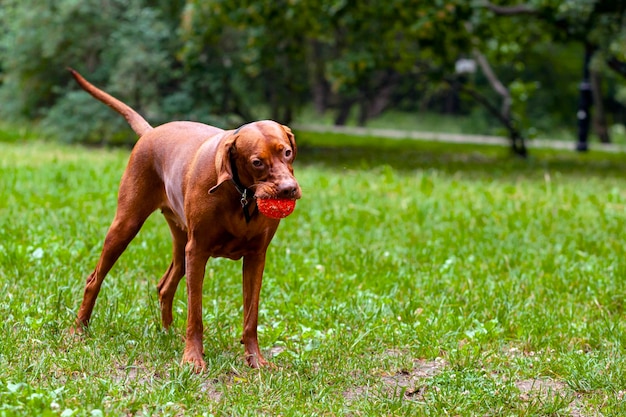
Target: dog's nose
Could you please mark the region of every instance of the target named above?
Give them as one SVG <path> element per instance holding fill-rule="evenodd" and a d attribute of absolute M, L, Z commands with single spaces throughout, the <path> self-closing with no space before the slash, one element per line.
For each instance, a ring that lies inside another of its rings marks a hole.
<path fill-rule="evenodd" d="M 298 183 L 294 180 L 284 180 L 280 185 L 277 191 L 278 193 L 278 197 L 283 198 L 296 198 L 298 191 Z"/>

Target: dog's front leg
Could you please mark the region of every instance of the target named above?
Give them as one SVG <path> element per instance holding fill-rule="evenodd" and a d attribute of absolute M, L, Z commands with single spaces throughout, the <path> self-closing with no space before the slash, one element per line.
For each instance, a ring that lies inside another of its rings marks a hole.
<path fill-rule="evenodd" d="M 202 306 L 202 290 L 206 264 L 209 257 L 208 252 L 200 247 L 195 239 L 191 238 L 185 249 L 188 301 L 188 311 L 187 320 L 186 343 L 183 358 L 183 362 L 193 365 L 196 372 L 200 372 L 206 368 L 206 364 L 203 358 L 203 339 Z"/>
<path fill-rule="evenodd" d="M 251 367 L 256 368 L 262 367 L 269 364 L 262 355 L 259 347 L 257 334 L 258 316 L 259 299 L 266 256 L 265 251 L 244 256 L 243 263 L 243 287 L 244 317 L 242 343 L 245 345 L 245 354 L 247 362 Z"/>

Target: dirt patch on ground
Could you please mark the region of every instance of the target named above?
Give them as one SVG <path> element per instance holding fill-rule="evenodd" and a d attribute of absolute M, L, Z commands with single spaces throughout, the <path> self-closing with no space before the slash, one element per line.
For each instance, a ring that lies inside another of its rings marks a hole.
<path fill-rule="evenodd" d="M 142 363 L 136 361 L 131 365 L 125 365 L 118 362 L 114 362 L 114 366 L 111 373 L 111 379 L 117 383 L 121 384 L 125 384 L 130 382 L 141 385 L 150 383 L 151 380 L 156 377 L 160 377 L 159 373 L 154 373 L 154 370 L 148 368 Z"/>
<path fill-rule="evenodd" d="M 447 363 L 441 358 L 437 358 L 433 360 L 414 359 L 412 369 L 405 369 L 390 373 L 382 374 L 381 379 L 381 383 L 376 383 L 366 386 L 355 386 L 344 392 L 344 397 L 349 403 L 365 396 L 380 394 L 387 396 L 392 395 L 403 395 L 408 399 L 418 399 L 423 396 L 425 388 L 421 381 L 434 376 L 441 372 Z"/>
<path fill-rule="evenodd" d="M 284 352 L 287 349 L 283 346 L 273 346 L 269 351 L 269 358 L 272 358 L 277 356 Z"/>
<path fill-rule="evenodd" d="M 168 379 L 169 376 L 144 365 L 136 361 L 133 365 L 123 365 L 120 363 L 116 363 L 111 375 L 112 380 L 119 384 L 125 384 L 132 383 L 134 386 L 139 385 L 147 385 L 152 383 L 156 380 L 161 380 Z M 200 385 L 200 391 L 204 396 L 212 401 L 218 402 L 222 397 L 223 393 L 218 389 L 221 379 L 216 379 L 206 378 Z M 232 376 L 227 376 L 224 378 L 232 378 Z"/>
<path fill-rule="evenodd" d="M 391 375 L 386 375 L 382 377 L 382 381 L 387 391 L 390 391 L 398 394 L 403 391 L 406 398 L 422 398 L 425 391 L 425 388 L 421 381 L 439 374 L 446 365 L 445 361 L 440 358 L 433 360 L 427 360 L 419 359 L 414 361 L 414 367 L 410 370 L 403 370 Z"/>
<path fill-rule="evenodd" d="M 407 401 L 423 401 L 428 390 L 433 388 L 428 380 L 438 375 L 445 370 L 448 364 L 443 358 L 437 358 L 433 360 L 413 359 L 411 369 L 403 369 L 393 372 L 381 373 L 378 377 L 373 379 L 370 384 L 351 387 L 344 392 L 344 397 L 348 403 L 358 401 L 368 397 L 397 397 L 401 396 Z M 574 417 L 584 417 L 589 415 L 585 410 L 583 395 L 574 391 L 564 382 L 546 377 L 511 381 L 519 391 L 519 397 L 520 403 L 533 404 L 543 404 L 555 401 L 562 402 L 569 416 Z M 389 351 L 384 354 L 389 357 L 395 357 L 404 353 L 393 351 Z"/>
<path fill-rule="evenodd" d="M 533 398 L 538 397 L 542 399 L 546 399 L 566 393 L 568 389 L 564 383 L 552 380 L 547 378 L 545 379 L 531 379 L 516 381 L 515 384 L 520 391 L 520 398 L 525 401 L 531 400 Z"/>
<path fill-rule="evenodd" d="M 221 400 L 223 393 L 217 389 L 217 385 L 219 384 L 219 380 L 215 379 L 208 379 L 201 384 L 201 391 L 210 401 L 217 402 Z"/>
<path fill-rule="evenodd" d="M 515 382 L 515 386 L 520 390 L 520 399 L 525 402 L 539 401 L 542 402 L 551 401 L 557 397 L 561 397 L 566 401 L 570 401 L 569 406 L 567 407 L 570 417 L 583 417 L 582 408 L 581 395 L 571 390 L 565 383 L 553 380 L 549 378 L 542 378 L 538 379 L 534 379 L 520 380 Z"/>

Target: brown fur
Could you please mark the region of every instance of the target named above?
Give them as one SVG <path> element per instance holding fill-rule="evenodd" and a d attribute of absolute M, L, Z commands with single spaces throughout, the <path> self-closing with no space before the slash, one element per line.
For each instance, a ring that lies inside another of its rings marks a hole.
<path fill-rule="evenodd" d="M 295 140 L 289 128 L 272 121 L 261 121 L 248 124 L 236 130 L 227 131 L 200 123 L 179 121 L 165 124 L 154 128 L 130 107 L 89 83 L 75 71 L 70 69 L 78 84 L 93 96 L 123 115 L 140 138 L 134 148 L 120 184 L 116 215 L 105 239 L 102 253 L 95 269 L 88 277 L 75 329 L 79 331 L 88 325 L 99 290 L 106 275 L 137 233 L 149 215 L 156 210 L 161 210 L 170 228 L 173 241 L 173 261 L 158 284 L 162 323 L 166 329 L 172 324 L 172 302 L 181 277 L 187 276 L 188 307 L 186 341 L 182 362 L 191 363 L 198 372 L 206 367 L 203 357 L 202 290 L 206 263 L 210 257 L 243 258 L 243 287 L 244 319 L 242 340 L 247 362 L 252 368 L 267 365 L 258 346 L 257 331 L 259 297 L 267 249 L 280 221 L 265 217 L 256 210 L 254 199 L 250 199 L 248 208 L 251 218 L 247 222 L 241 203 L 242 197 L 234 182 L 254 192 L 254 198 L 301 198 L 301 190 L 293 174 L 292 164 L 297 152 Z"/>

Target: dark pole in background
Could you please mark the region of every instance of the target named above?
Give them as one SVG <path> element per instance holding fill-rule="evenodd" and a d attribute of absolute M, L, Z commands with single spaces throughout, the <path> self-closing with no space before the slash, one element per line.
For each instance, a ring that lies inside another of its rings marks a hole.
<path fill-rule="evenodd" d="M 580 152 L 587 151 L 588 149 L 588 140 L 591 118 L 590 113 L 592 102 L 592 93 L 590 79 L 590 73 L 589 66 L 591 57 L 593 53 L 593 49 L 590 45 L 586 45 L 585 50 L 583 73 L 583 79 L 579 87 L 580 94 L 577 114 L 578 124 L 578 138 L 576 146 L 576 150 Z"/>

